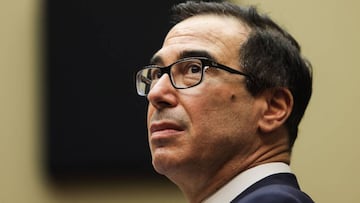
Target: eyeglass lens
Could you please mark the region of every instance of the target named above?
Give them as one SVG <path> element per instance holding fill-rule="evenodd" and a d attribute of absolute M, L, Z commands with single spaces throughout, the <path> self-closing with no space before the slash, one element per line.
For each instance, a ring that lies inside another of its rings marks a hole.
<path fill-rule="evenodd" d="M 172 85 L 176 88 L 181 89 L 188 88 L 199 84 L 202 78 L 203 70 L 203 65 L 201 60 L 193 58 L 191 59 L 187 59 L 178 61 L 171 65 L 167 67 L 159 67 L 153 66 L 145 68 L 141 70 L 137 73 L 136 82 L 138 94 L 144 96 L 148 94 L 151 89 L 156 83 L 164 73 L 169 72 L 170 68 L 170 77 Z"/>

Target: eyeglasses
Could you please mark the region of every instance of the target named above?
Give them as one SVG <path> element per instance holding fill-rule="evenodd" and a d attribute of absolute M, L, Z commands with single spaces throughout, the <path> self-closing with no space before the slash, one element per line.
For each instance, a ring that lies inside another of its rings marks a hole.
<path fill-rule="evenodd" d="M 136 77 L 136 83 L 137 93 L 141 96 L 146 96 L 161 77 L 162 75 L 166 73 L 169 75 L 172 86 L 177 89 L 184 89 L 194 87 L 202 82 L 204 73 L 207 68 L 211 67 L 221 69 L 234 74 L 239 74 L 251 79 L 250 75 L 218 63 L 204 57 L 190 57 L 181 59 L 168 66 L 164 67 L 153 65 L 146 66 L 137 72 Z"/>

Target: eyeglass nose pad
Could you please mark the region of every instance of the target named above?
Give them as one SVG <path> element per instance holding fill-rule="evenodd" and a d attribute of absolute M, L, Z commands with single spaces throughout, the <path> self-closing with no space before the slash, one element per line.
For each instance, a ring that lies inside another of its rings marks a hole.
<path fill-rule="evenodd" d="M 204 66 L 203 71 L 204 74 L 210 67 L 211 66 Z M 204 75 L 201 77 L 204 77 L 205 73 Z"/>

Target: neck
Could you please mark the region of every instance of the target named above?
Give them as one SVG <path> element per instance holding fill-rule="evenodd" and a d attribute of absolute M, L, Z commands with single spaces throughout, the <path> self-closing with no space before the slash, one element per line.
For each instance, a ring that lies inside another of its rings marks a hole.
<path fill-rule="evenodd" d="M 179 171 L 167 176 L 171 180 L 178 186 L 185 196 L 189 203 L 199 203 L 214 193 L 237 175 L 248 169 L 262 164 L 274 162 L 281 162 L 290 164 L 290 154 L 287 139 L 276 136 L 267 135 L 267 137 L 259 142 L 253 150 L 250 155 L 246 156 L 243 154 L 237 154 L 226 162 L 218 166 L 219 167 L 209 166 L 199 167 L 195 169 L 192 167 L 185 170 L 183 168 Z M 276 140 L 274 142 L 270 140 Z"/>
<path fill-rule="evenodd" d="M 227 183 L 237 175 L 246 170 L 259 165 L 267 163 L 276 162 L 283 162 L 289 164 L 289 153 L 280 153 L 271 155 L 264 152 L 265 153 L 260 153 L 257 160 L 234 160 L 227 163 L 223 165 L 224 166 L 215 173 L 211 173 L 206 174 L 205 172 L 191 173 L 186 174 L 193 174 L 184 178 L 184 176 L 176 178 L 170 179 L 175 182 L 185 196 L 189 203 L 199 203 L 214 193 Z"/>
<path fill-rule="evenodd" d="M 170 179 L 175 182 L 185 196 L 189 203 L 199 203 L 201 202 L 219 189 L 237 175 L 241 172 L 246 170 L 250 168 L 250 164 L 244 164 L 247 161 L 238 161 L 243 164 L 238 164 L 234 161 L 229 162 L 225 164 L 219 169 L 211 173 L 205 170 L 201 172 L 193 173 L 186 173 L 191 175 L 187 177 L 182 176 L 181 178 Z"/>

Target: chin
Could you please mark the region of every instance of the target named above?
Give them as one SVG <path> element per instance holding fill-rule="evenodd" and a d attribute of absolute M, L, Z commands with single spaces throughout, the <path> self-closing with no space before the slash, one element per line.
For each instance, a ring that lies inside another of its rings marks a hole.
<path fill-rule="evenodd" d="M 153 159 L 152 163 L 153 167 L 157 173 L 164 175 L 168 174 L 166 173 L 171 169 L 169 169 L 170 167 L 166 164 L 164 164 L 162 160 Z"/>
<path fill-rule="evenodd" d="M 153 167 L 157 173 L 164 175 L 166 175 L 177 169 L 180 163 L 178 161 L 178 156 L 176 153 L 162 150 L 155 150 L 152 155 L 152 163 Z"/>

